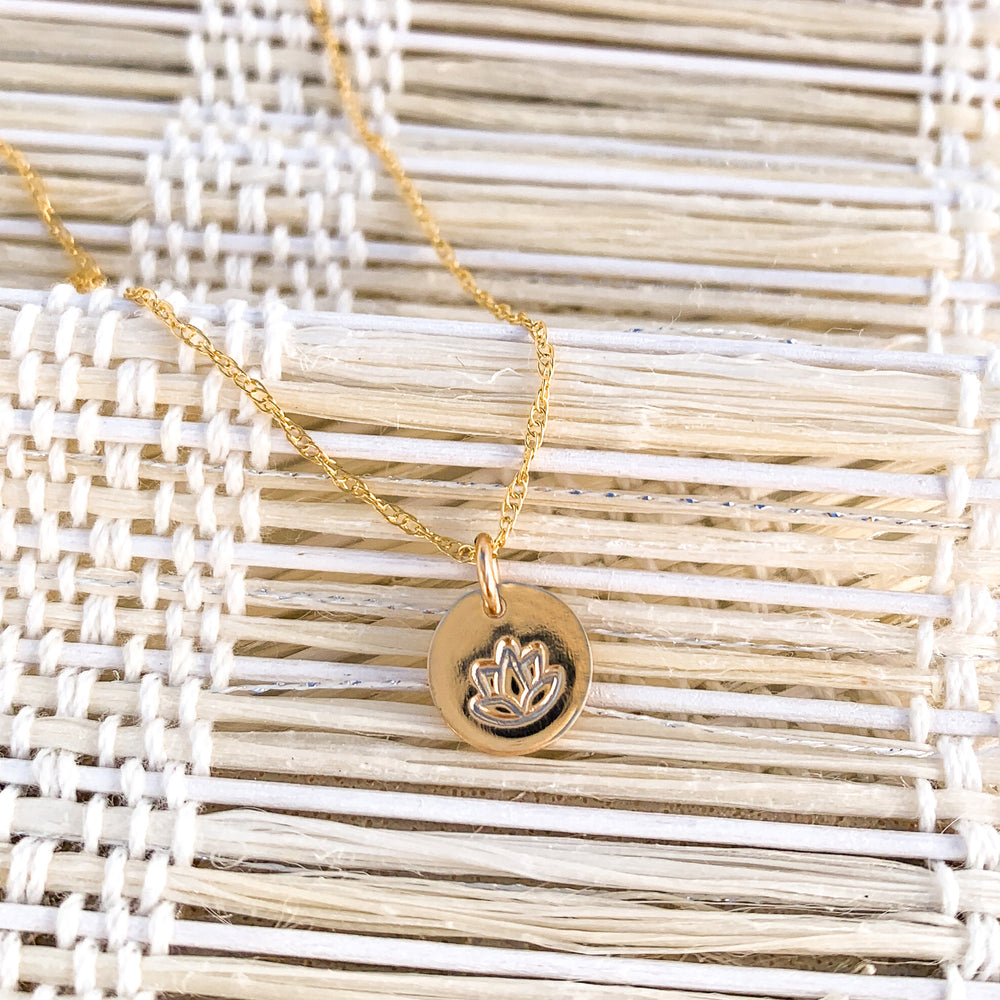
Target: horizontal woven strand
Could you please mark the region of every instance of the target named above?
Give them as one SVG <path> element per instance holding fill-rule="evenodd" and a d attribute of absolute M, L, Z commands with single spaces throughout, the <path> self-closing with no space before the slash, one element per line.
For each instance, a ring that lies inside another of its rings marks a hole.
<path fill-rule="evenodd" d="M 474 797 L 461 797 L 282 782 L 193 776 L 185 779 L 186 791 L 200 802 L 341 816 L 359 816 L 465 826 L 606 837 L 699 844 L 723 844 L 882 857 L 960 861 L 967 857 L 968 846 L 960 835 L 922 833 L 875 828 L 830 826 L 819 824 L 724 818 L 716 816 L 674 814 Z M 118 769 L 76 766 L 77 789 L 115 795 L 122 786 Z M 36 783 L 30 762 L 0 758 L 0 780 L 30 786 Z M 147 772 L 141 776 L 146 795 L 163 798 L 166 792 L 162 774 Z M 127 815 L 121 829 L 127 835 Z"/>
<path fill-rule="evenodd" d="M 167 928 L 171 946 L 242 952 L 248 945 L 260 954 L 286 955 L 377 966 L 398 963 L 408 967 L 524 976 L 663 987 L 723 990 L 744 994 L 766 992 L 788 997 L 806 997 L 848 990 L 860 1000 L 940 1000 L 945 996 L 942 982 L 910 977 L 871 977 L 756 967 L 737 968 L 696 963 L 603 958 L 527 952 L 397 938 L 381 938 L 267 927 L 237 927 L 200 921 L 176 920 Z M 51 934 L 55 929 L 57 910 L 53 908 L 0 902 L 0 919 L 22 931 Z M 82 913 L 78 924 L 89 936 L 102 937 L 105 932 L 103 915 Z M 132 917 L 129 921 L 130 939 L 149 940 L 148 918 Z M 995 990 L 988 983 L 967 983 L 968 1000 L 989 1000 Z"/>

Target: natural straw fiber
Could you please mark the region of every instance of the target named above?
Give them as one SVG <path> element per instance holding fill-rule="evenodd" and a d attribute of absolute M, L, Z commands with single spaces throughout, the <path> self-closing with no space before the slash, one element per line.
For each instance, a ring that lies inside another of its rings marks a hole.
<path fill-rule="evenodd" d="M 0 578 L 0 876 L 0 994 L 57 997 L 375 998 L 854 998 L 866 1000 L 991 1000 L 1000 996 L 1000 756 L 998 752 L 1000 521 L 1000 293 L 993 254 L 1000 223 L 1000 1 L 704 0 L 353 0 L 334 4 L 366 104 L 483 285 L 550 323 L 558 357 L 549 432 L 502 569 L 507 579 L 550 587 L 577 611 L 594 644 L 596 681 L 587 712 L 569 735 L 535 758 L 493 759 L 458 745 L 430 703 L 423 666 L 432 629 L 472 575 L 345 498 L 219 375 L 117 295 L 128 281 L 151 283 L 266 382 L 329 451 L 442 532 L 466 539 L 493 527 L 536 382 L 527 334 L 486 321 L 437 265 L 385 178 L 342 124 L 322 53 L 302 0 L 0 0 L 0 134 L 29 154 L 70 226 L 113 277 L 115 288 L 79 297 L 15 175 L 0 173 Z"/>

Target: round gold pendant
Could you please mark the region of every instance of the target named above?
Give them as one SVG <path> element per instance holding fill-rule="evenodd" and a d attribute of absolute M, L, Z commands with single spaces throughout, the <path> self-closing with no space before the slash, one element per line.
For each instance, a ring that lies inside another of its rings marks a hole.
<path fill-rule="evenodd" d="M 592 665 L 589 642 L 580 622 L 565 603 L 542 589 L 518 584 L 499 584 L 492 549 L 487 556 L 477 538 L 477 554 L 480 566 L 480 589 L 465 594 L 444 616 L 433 636 L 428 659 L 430 694 L 445 720 L 461 739 L 484 751 L 496 754 L 525 754 L 544 747 L 567 730 L 581 713 L 591 683 Z"/>

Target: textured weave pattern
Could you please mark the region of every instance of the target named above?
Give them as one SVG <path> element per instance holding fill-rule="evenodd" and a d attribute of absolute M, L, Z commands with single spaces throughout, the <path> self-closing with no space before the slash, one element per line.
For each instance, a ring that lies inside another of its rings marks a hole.
<path fill-rule="evenodd" d="M 551 319 L 558 360 L 550 427 L 503 570 L 507 579 L 550 587 L 577 611 L 594 644 L 596 683 L 589 709 L 569 735 L 540 756 L 497 761 L 458 746 L 429 702 L 423 664 L 433 627 L 472 577 L 337 493 L 223 378 L 111 291 L 74 295 L 15 178 L 0 174 L 0 738 L 0 990 L 37 997 L 545 998 L 758 996 L 984 1000 L 1000 996 L 1000 883 L 997 587 L 1000 571 L 1000 367 L 995 259 L 1000 3 L 558 1 L 350 2 L 337 7 L 363 96 L 470 265 L 496 295 Z M 0 0 L 0 134 L 26 149 L 70 224 L 118 283 L 155 283 L 308 424 L 322 445 L 441 532 L 469 539 L 494 523 L 533 391 L 530 343 L 522 332 L 484 323 L 435 264 L 384 178 L 343 126 L 315 37 L 300 0 L 98 3 Z"/>

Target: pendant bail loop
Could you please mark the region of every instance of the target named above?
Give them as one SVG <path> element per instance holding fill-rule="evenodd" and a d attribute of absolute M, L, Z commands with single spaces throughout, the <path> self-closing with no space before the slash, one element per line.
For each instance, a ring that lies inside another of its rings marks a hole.
<path fill-rule="evenodd" d="M 479 584 L 485 612 L 488 617 L 497 618 L 504 614 L 505 607 L 499 591 L 500 581 L 498 561 L 493 549 L 492 537 L 484 531 L 475 538 L 475 559 Z"/>

